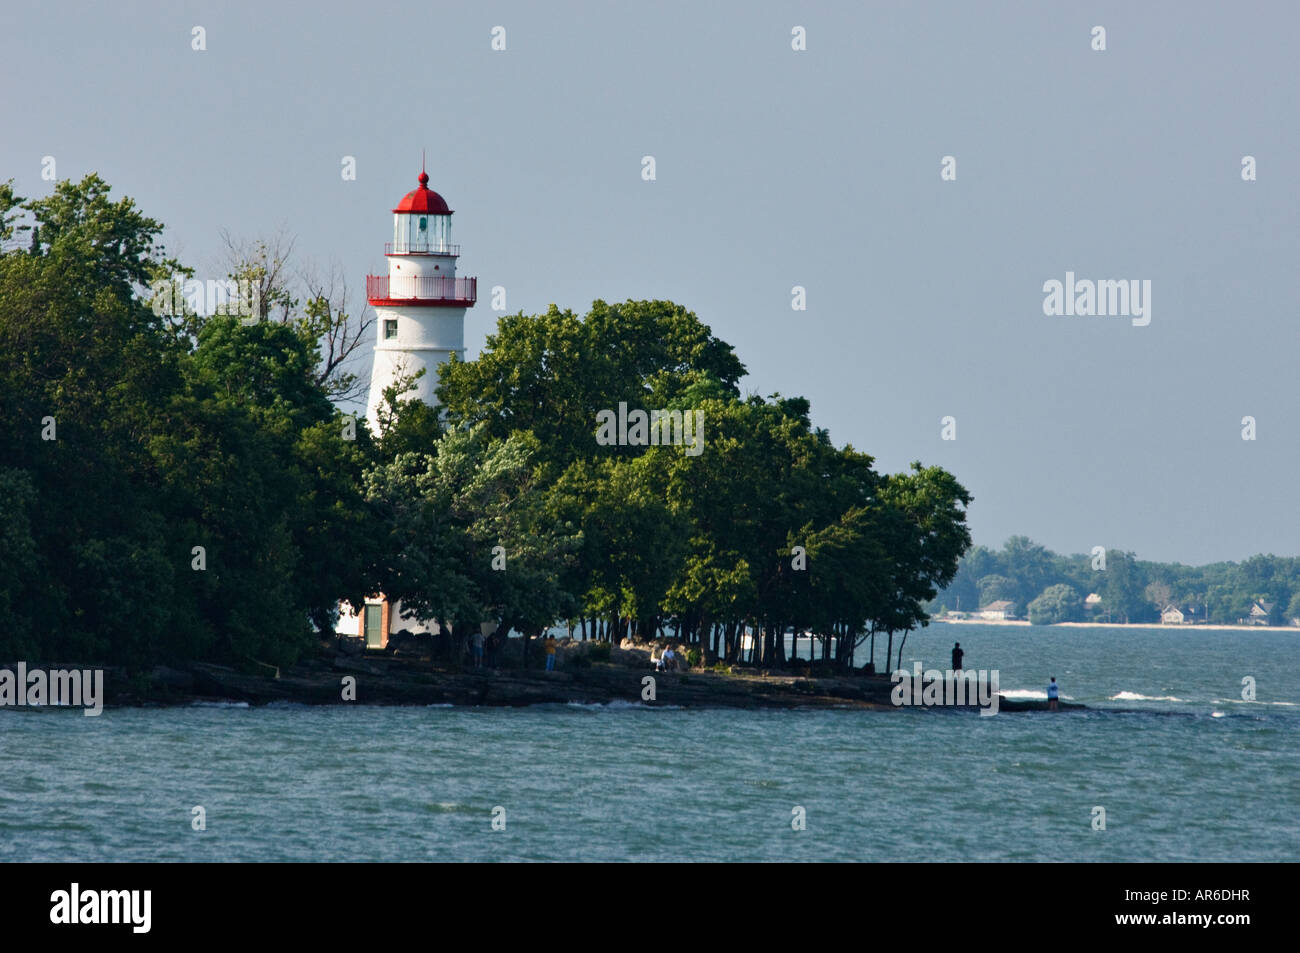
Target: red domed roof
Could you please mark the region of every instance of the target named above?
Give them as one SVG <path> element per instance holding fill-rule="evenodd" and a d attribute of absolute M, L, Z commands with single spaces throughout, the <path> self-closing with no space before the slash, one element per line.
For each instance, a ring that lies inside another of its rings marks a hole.
<path fill-rule="evenodd" d="M 437 193 L 431 190 L 427 186 L 429 179 L 426 173 L 422 171 L 418 178 L 419 187 L 406 195 L 392 211 L 396 213 L 412 213 L 448 215 L 452 213 L 444 199 Z"/>

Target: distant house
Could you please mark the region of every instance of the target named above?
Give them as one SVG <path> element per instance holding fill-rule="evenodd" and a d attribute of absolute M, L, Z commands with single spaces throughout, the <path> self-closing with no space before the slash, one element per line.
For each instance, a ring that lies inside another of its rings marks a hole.
<path fill-rule="evenodd" d="M 1248 616 L 1244 621 L 1248 624 L 1257 625 L 1267 625 L 1271 611 L 1274 603 L 1262 601 L 1256 601 L 1252 603 Z"/>
<path fill-rule="evenodd" d="M 1016 603 L 1006 600 L 1000 600 L 991 603 L 981 608 L 978 614 L 981 619 L 996 621 L 1003 621 L 1015 619 Z"/>
<path fill-rule="evenodd" d="M 1166 625 L 1175 624 L 1185 624 L 1187 620 L 1184 612 L 1173 604 L 1169 604 L 1161 611 L 1161 622 Z"/>
<path fill-rule="evenodd" d="M 1086 609 L 1091 610 L 1099 609 L 1102 600 L 1099 594 L 1095 593 L 1091 593 L 1084 599 L 1084 605 Z"/>

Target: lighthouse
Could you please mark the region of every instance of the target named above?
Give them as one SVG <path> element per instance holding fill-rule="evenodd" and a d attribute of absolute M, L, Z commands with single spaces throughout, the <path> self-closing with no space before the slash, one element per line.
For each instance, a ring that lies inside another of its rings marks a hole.
<path fill-rule="evenodd" d="M 439 366 L 453 354 L 464 355 L 464 314 L 476 302 L 476 279 L 456 276 L 459 247 L 451 243 L 451 210 L 442 196 L 428 188 L 429 177 L 422 168 L 417 188 L 406 194 L 393 210 L 393 238 L 384 248 L 388 266 L 386 275 L 367 275 L 366 283 L 367 300 L 376 312 L 377 332 L 366 414 L 372 428 L 376 427 L 384 389 L 423 369 L 425 374 L 413 383 L 414 394 L 408 390 L 398 395 L 403 399 L 416 398 L 434 406 Z M 439 633 L 438 623 L 418 621 L 397 602 L 380 593 L 368 597 L 359 609 L 341 602 L 335 628 L 338 635 L 360 637 L 368 649 L 387 649 L 390 635 Z"/>
<path fill-rule="evenodd" d="M 451 210 L 442 196 L 428 188 L 429 177 L 422 168 L 417 188 L 406 194 L 393 210 L 393 240 L 384 246 L 388 267 L 386 275 L 368 275 L 366 281 L 367 302 L 376 310 L 376 339 L 366 414 L 372 427 L 377 425 L 377 411 L 382 404 L 384 389 L 422 369 L 424 374 L 414 385 L 414 393 L 402 393 L 402 399 L 416 398 L 433 406 L 440 365 L 453 354 L 464 356 L 464 314 L 476 302 L 476 279 L 456 276 L 459 247 L 451 242 Z"/>

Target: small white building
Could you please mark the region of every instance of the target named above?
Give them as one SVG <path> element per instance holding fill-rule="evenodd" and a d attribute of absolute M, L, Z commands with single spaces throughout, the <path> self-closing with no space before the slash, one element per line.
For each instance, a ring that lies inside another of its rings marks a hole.
<path fill-rule="evenodd" d="M 1168 604 L 1161 612 L 1161 620 L 1162 624 L 1170 625 L 1175 624 L 1184 624 L 1187 620 L 1184 612 L 1173 604 Z"/>
<path fill-rule="evenodd" d="M 339 603 L 339 618 L 335 626 L 336 634 L 343 636 L 363 636 L 366 648 L 383 649 L 387 647 L 390 635 L 406 630 L 414 634 L 439 634 L 440 628 L 436 622 L 420 622 L 403 610 L 400 601 L 390 601 L 382 594 L 367 598 L 359 614 L 347 601 Z"/>

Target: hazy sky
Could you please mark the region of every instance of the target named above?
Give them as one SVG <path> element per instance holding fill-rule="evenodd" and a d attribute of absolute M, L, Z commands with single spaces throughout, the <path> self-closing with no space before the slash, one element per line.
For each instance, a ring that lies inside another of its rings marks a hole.
<path fill-rule="evenodd" d="M 1291 3 L 655 3 L 39 4 L 3 7 L 0 175 L 28 197 L 49 193 L 41 159 L 54 156 L 59 179 L 96 171 L 167 226 L 167 246 L 207 277 L 219 277 L 220 228 L 249 238 L 288 228 L 302 260 L 339 261 L 360 293 L 366 272 L 383 272 L 393 204 L 414 185 L 424 147 L 432 186 L 450 201 L 462 275 L 478 275 L 481 301 L 467 317 L 466 344 L 472 358 L 495 323 L 487 288 L 505 286 L 509 311 L 539 312 L 552 302 L 584 313 L 593 299 L 668 298 L 686 305 L 736 349 L 749 370 L 744 389 L 810 397 L 815 422 L 895 472 L 916 459 L 949 467 L 976 497 L 969 514 L 976 541 L 994 546 L 1019 533 L 1065 553 L 1102 545 L 1189 563 L 1300 551 L 1296 298 L 1298 131 L 1297 7 Z M 1150 324 L 1136 328 L 1128 316 L 1045 316 L 1043 283 L 1075 278 L 1150 280 Z M 791 310 L 792 286 L 807 288 L 807 311 Z M 1242 156 L 1255 156 L 1258 181 L 1242 181 Z M 642 181 L 642 156 L 655 156 L 657 180 Z M 941 159 L 956 157 L 956 180 L 941 181 Z M 357 180 L 342 180 L 342 157 L 356 157 Z M 806 28 L 806 51 L 792 51 L 792 27 Z M 942 417 L 956 418 L 956 440 L 941 440 Z M 1257 440 L 1242 440 L 1244 416 L 1256 418 Z M 205 28 L 206 51 L 192 50 L 193 27 Z M 491 50 L 496 25 L 505 27 L 506 51 Z M 1105 27 L 1106 51 L 1092 50 L 1096 25 Z"/>

